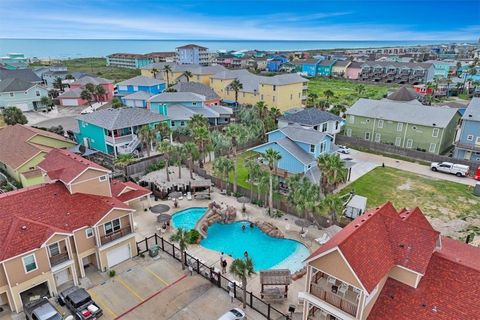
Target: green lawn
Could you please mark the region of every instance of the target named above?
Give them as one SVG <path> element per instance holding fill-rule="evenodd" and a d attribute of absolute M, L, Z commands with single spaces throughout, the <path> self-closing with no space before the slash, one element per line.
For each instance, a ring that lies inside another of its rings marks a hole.
<path fill-rule="evenodd" d="M 0 115 L 0 128 L 4 127 L 5 125 L 5 123 L 2 115 Z"/>
<path fill-rule="evenodd" d="M 309 80 L 308 85 L 308 93 L 316 93 L 321 99 L 325 99 L 324 94 L 325 90 L 330 90 L 334 93 L 334 97 L 329 100 L 335 103 L 340 103 L 349 106 L 351 106 L 359 97 L 355 89 L 361 83 L 342 79 L 333 79 L 322 77 L 318 77 Z M 364 84 L 365 90 L 361 97 L 365 98 L 378 99 L 382 99 L 389 89 L 395 88 L 395 85 L 388 85 Z"/>
<path fill-rule="evenodd" d="M 84 72 L 101 77 L 112 80 L 116 83 L 135 76 L 140 75 L 140 69 L 133 69 L 113 67 L 106 67 L 106 58 L 79 58 L 77 59 L 71 59 L 62 61 L 63 64 L 67 66 L 69 72 Z M 31 66 L 39 66 L 38 64 L 34 64 Z"/>
<path fill-rule="evenodd" d="M 394 206 L 398 209 L 405 207 L 411 208 L 419 206 L 425 214 L 431 218 L 438 218 L 446 225 L 453 220 L 465 220 L 470 223 L 472 227 L 476 223 L 472 220 L 480 218 L 480 198 L 476 197 L 472 194 L 472 187 L 463 184 L 442 180 L 438 180 L 408 172 L 392 168 L 387 168 L 378 167 L 354 182 L 341 191 L 342 195 L 354 189 L 356 194 L 368 197 L 368 207 L 373 208 L 388 201 L 392 202 Z"/>
<path fill-rule="evenodd" d="M 247 151 L 242 153 L 237 156 L 238 161 L 237 164 L 238 185 L 247 189 L 250 189 L 250 184 L 248 181 L 248 171 L 246 167 L 245 166 L 245 162 L 246 162 L 248 158 L 254 157 L 256 154 L 258 157 L 258 153 L 256 153 L 251 151 Z M 231 183 L 233 183 L 233 173 L 231 173 L 229 177 L 230 184 Z"/>

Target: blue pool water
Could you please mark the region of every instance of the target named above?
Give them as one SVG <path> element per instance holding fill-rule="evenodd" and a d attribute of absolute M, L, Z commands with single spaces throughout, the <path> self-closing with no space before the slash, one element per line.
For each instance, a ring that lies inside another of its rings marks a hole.
<path fill-rule="evenodd" d="M 281 269 L 285 268 L 289 269 L 293 272 L 297 271 L 304 266 L 303 261 L 309 256 L 309 251 L 304 245 L 299 242 L 294 240 L 270 237 L 257 227 L 250 228 L 249 222 L 243 221 L 227 224 L 215 223 L 208 228 L 208 234 L 206 238 L 202 240 L 200 244 L 204 247 L 215 251 L 222 252 L 235 258 L 243 258 L 246 250 L 253 261 L 255 271 L 270 269 Z M 242 224 L 246 225 L 245 230 L 242 230 Z"/>
<path fill-rule="evenodd" d="M 187 230 L 194 229 L 197 222 L 200 218 L 204 215 L 208 208 L 200 208 L 194 207 L 183 210 L 179 211 L 172 216 L 172 221 L 173 227 L 179 229 L 181 228 Z"/>

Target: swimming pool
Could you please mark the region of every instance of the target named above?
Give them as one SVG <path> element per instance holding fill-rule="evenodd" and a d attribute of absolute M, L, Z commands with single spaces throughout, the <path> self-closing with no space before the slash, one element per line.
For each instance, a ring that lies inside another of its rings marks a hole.
<path fill-rule="evenodd" d="M 181 228 L 187 230 L 194 229 L 197 222 L 205 213 L 209 208 L 194 207 L 186 209 L 176 212 L 172 217 L 172 223 L 173 227 L 179 229 Z"/>
<path fill-rule="evenodd" d="M 214 223 L 208 229 L 208 234 L 206 238 L 201 241 L 200 245 L 206 248 L 227 254 L 235 258 L 243 258 L 246 250 L 253 261 L 255 271 L 270 269 L 280 269 L 285 268 L 289 269 L 293 272 L 300 270 L 304 265 L 303 261 L 309 256 L 309 251 L 304 245 L 297 241 L 288 239 L 270 237 L 257 227 L 250 228 L 250 222 L 244 221 L 241 221 L 229 224 Z M 242 230 L 242 225 L 246 226 L 245 230 Z"/>

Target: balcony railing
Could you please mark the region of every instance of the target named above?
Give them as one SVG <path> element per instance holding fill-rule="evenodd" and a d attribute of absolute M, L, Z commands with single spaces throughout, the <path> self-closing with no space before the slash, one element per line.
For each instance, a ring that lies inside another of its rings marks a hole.
<path fill-rule="evenodd" d="M 113 138 L 110 136 L 105 135 L 105 140 L 110 143 L 113 144 L 115 140 L 116 145 L 117 144 L 119 144 L 129 142 L 133 140 L 135 135 L 129 134 L 128 135 L 122 136 L 118 136 Z"/>
<path fill-rule="evenodd" d="M 60 264 L 69 260 L 69 257 L 68 252 L 63 252 L 49 258 L 50 260 L 50 264 L 52 267 Z"/>
<path fill-rule="evenodd" d="M 322 276 L 312 282 L 310 288 L 310 293 L 318 298 L 339 309 L 355 317 L 357 313 L 358 305 L 359 293 L 353 291 L 350 286 L 343 294 L 338 289 L 341 284 L 341 281 L 335 279 L 335 285 L 328 282 L 327 278 Z"/>
<path fill-rule="evenodd" d="M 129 226 L 122 228 L 106 235 L 100 236 L 100 239 L 101 245 L 104 245 L 132 233 L 131 227 Z"/>
<path fill-rule="evenodd" d="M 478 144 L 473 144 L 475 143 L 469 144 L 457 142 L 456 145 L 459 148 L 473 151 L 478 152 L 480 152 L 480 145 Z"/>

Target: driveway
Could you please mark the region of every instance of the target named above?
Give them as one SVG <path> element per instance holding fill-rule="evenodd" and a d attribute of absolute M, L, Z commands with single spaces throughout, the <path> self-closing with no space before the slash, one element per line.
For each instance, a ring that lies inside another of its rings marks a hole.
<path fill-rule="evenodd" d="M 458 177 L 454 175 L 431 171 L 429 166 L 422 165 L 417 163 L 391 158 L 380 155 L 357 151 L 351 149 L 351 153 L 348 155 L 341 155 L 342 158 L 352 158 L 356 163 L 352 168 L 351 180 L 350 183 L 377 167 L 383 164 L 386 166 L 395 168 L 419 174 L 433 178 L 442 180 L 446 180 L 472 186 L 476 183 L 475 179 Z"/>

